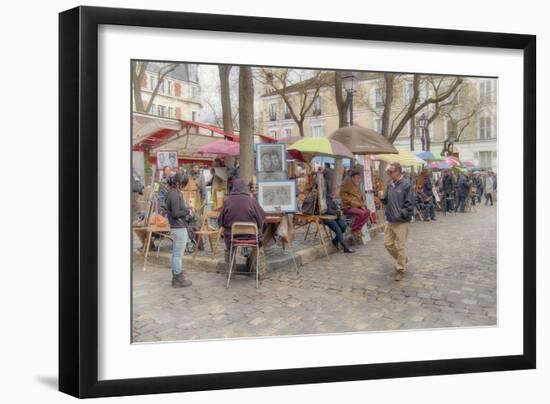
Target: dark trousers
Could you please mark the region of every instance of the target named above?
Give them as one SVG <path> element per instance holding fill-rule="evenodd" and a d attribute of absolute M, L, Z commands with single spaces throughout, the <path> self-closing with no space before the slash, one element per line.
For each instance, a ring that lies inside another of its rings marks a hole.
<path fill-rule="evenodd" d="M 341 218 L 334 220 L 325 220 L 324 223 L 327 226 L 335 233 L 335 237 L 334 240 L 339 243 L 343 242 L 343 233 L 344 233 L 346 229 L 346 225 L 345 221 Z"/>
<path fill-rule="evenodd" d="M 485 196 L 486 200 L 485 198 L 485 205 L 487 205 L 489 200 L 490 200 L 491 204 L 491 206 L 493 206 L 493 202 L 492 193 L 486 193 Z"/>
<path fill-rule="evenodd" d="M 424 217 L 427 218 L 434 219 L 435 217 L 435 209 L 433 204 L 431 203 L 425 203 L 424 206 L 424 211 L 423 209 Z"/>
<path fill-rule="evenodd" d="M 454 208 L 453 203 L 454 205 L 454 193 L 446 193 L 445 196 L 445 210 L 448 211 L 452 211 Z"/>
<path fill-rule="evenodd" d="M 455 209 L 455 211 L 458 210 L 461 212 L 464 212 L 466 196 L 460 196 L 459 194 L 458 198 L 458 202 L 457 205 Z"/>

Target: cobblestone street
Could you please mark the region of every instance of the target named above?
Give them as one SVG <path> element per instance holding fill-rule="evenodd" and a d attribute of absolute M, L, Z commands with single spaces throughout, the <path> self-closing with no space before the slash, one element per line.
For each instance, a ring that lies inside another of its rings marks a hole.
<path fill-rule="evenodd" d="M 484 326 L 496 324 L 496 207 L 478 206 L 477 212 L 445 216 L 438 214 L 436 222 L 418 222 L 411 224 L 407 248 L 409 263 L 405 277 L 400 281 L 394 281 L 394 262 L 384 249 L 382 234 L 376 236 L 364 246 L 355 246 L 356 254 L 337 253 L 302 266 L 298 274 L 293 267 L 269 273 L 257 290 L 253 277 L 236 275 L 232 280 L 229 289 L 225 289 L 225 275 L 217 273 L 200 271 L 200 268 L 186 267 L 193 284 L 190 288 L 175 289 L 170 286 L 171 275 L 168 266 L 149 265 L 147 272 L 137 265 L 133 272 L 133 342 L 161 341 L 327 333 L 424 328 Z"/>

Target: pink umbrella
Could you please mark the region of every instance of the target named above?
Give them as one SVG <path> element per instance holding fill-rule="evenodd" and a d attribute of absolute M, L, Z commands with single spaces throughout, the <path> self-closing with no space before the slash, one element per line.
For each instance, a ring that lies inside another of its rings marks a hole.
<path fill-rule="evenodd" d="M 450 165 L 452 167 L 456 166 L 460 166 L 461 165 L 459 160 L 453 157 L 449 156 L 450 157 L 446 157 L 443 161 Z"/>
<path fill-rule="evenodd" d="M 198 154 L 204 154 L 226 156 L 237 156 L 240 154 L 240 150 L 239 143 L 231 141 L 225 140 L 218 140 L 199 147 L 196 152 Z"/>
<path fill-rule="evenodd" d="M 462 161 L 462 165 L 465 167 L 470 168 L 472 168 L 476 166 L 475 163 L 468 161 Z"/>

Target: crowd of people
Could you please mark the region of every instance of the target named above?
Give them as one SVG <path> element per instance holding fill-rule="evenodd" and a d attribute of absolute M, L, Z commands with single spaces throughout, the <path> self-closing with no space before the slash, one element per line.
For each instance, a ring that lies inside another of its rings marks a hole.
<path fill-rule="evenodd" d="M 402 279 L 408 260 L 405 249 L 410 223 L 417 212 L 423 221 L 436 221 L 436 210 L 465 212 L 466 207 L 481 203 L 481 198 L 485 196 L 485 205 L 494 204 L 497 184 L 496 176 L 492 171 L 485 174 L 475 173 L 456 173 L 450 169 L 436 176 L 428 170 L 422 170 L 415 178 L 415 183 L 397 162 L 387 166 L 388 182 L 384 185 L 379 178 L 374 181 L 376 204 L 383 206 L 385 218 L 384 245 L 389 254 L 395 259 L 396 280 Z M 345 253 L 354 253 L 344 236 L 349 225 L 352 237 L 360 237 L 367 223 L 377 221 L 376 213 L 368 208 L 363 188 L 361 170 L 352 168 L 346 173 L 338 190 L 333 188 L 335 171 L 328 166 L 314 173 L 305 197 L 298 203 L 301 213 L 312 215 L 322 215 L 322 222 L 333 233 L 332 244 Z M 198 214 L 185 200 L 183 194 L 191 177 L 202 200 L 206 196 L 206 184 L 197 164 L 188 172 L 179 172 L 168 167 L 164 167 L 156 192 L 159 213 L 167 218 L 172 234 L 173 242 L 171 266 L 173 287 L 186 287 L 192 284 L 182 266 L 182 256 L 190 236 L 190 226 Z M 255 197 L 255 187 L 242 181 L 239 177 L 237 162 L 229 169 L 228 194 L 219 208 L 218 225 L 222 228 L 225 245 L 225 262 L 229 264 L 229 250 L 231 239 L 231 226 L 236 222 L 254 222 L 260 230 L 258 247 L 262 249 L 262 235 L 266 225 L 266 213 Z M 315 181 L 316 176 L 322 176 L 323 181 Z"/>
<path fill-rule="evenodd" d="M 485 199 L 485 205 L 493 205 L 496 201 L 497 179 L 495 172 L 489 171 L 485 174 L 477 173 L 465 173 L 461 172 L 457 174 L 450 170 L 445 170 L 436 184 L 443 198 L 443 209 L 447 212 L 451 211 L 464 213 L 467 206 L 474 206 L 482 201 L 483 196 Z"/>

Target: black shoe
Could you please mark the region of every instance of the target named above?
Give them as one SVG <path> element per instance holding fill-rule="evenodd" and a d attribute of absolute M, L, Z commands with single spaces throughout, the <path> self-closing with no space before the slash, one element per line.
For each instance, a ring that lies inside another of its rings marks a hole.
<path fill-rule="evenodd" d="M 184 278 L 184 276 L 183 272 L 174 276 L 173 274 L 172 285 L 173 287 L 178 288 L 183 287 L 187 287 L 192 285 L 192 282 L 188 279 Z"/>
<path fill-rule="evenodd" d="M 435 221 L 438 220 L 434 217 L 430 219 L 433 221 Z"/>
<path fill-rule="evenodd" d="M 353 253 L 356 252 L 349 247 L 343 242 L 339 243 L 341 244 L 345 253 Z"/>
<path fill-rule="evenodd" d="M 339 244 L 337 240 L 338 239 L 334 239 L 333 238 L 332 243 L 337 250 L 338 248 L 338 244 Z"/>

